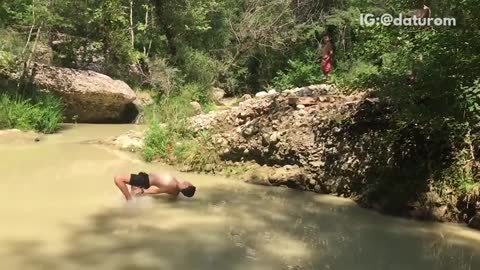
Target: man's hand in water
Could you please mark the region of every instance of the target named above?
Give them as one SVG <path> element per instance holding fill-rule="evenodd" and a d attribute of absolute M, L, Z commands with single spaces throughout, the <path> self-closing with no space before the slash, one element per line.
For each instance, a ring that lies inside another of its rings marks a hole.
<path fill-rule="evenodd" d="M 137 187 L 131 187 L 130 193 L 132 197 L 136 197 L 140 196 L 144 193 L 144 189 Z"/>

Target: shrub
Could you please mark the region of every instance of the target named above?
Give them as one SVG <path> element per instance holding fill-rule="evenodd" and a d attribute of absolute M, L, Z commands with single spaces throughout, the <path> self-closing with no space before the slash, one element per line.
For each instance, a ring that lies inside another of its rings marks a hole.
<path fill-rule="evenodd" d="M 323 75 L 320 63 L 318 60 L 317 53 L 313 50 L 308 50 L 303 53 L 300 58 L 294 59 L 288 61 L 288 68 L 284 71 L 280 71 L 277 75 L 273 80 L 273 87 L 280 89 L 286 89 L 294 87 L 298 87 L 308 85 L 319 83 L 325 80 L 325 76 Z"/>
<path fill-rule="evenodd" d="M 195 101 L 201 104 L 202 105 L 207 105 L 212 102 L 211 101 L 211 97 L 209 91 L 209 87 L 204 86 L 199 84 L 188 84 L 180 88 L 180 94 L 179 98 L 189 101 Z"/>
<path fill-rule="evenodd" d="M 343 62 L 339 62 L 337 68 L 337 72 L 332 75 L 331 80 L 334 84 L 348 88 L 362 88 L 370 86 L 370 82 L 372 77 L 378 74 L 378 71 L 377 67 L 370 63 L 359 60 L 352 63 Z"/>
<path fill-rule="evenodd" d="M 193 115 L 193 110 L 190 104 L 191 97 L 197 95 L 201 88 L 195 85 L 186 85 L 180 95 L 162 99 L 158 103 L 146 109 L 146 116 L 150 126 L 146 134 L 143 156 L 147 161 L 151 161 L 155 159 L 160 159 L 169 163 L 181 165 L 190 170 L 203 171 L 210 171 L 219 162 L 217 153 L 214 148 L 210 134 L 205 132 L 194 134 L 188 127 L 188 118 Z"/>
<path fill-rule="evenodd" d="M 169 96 L 175 92 L 175 91 L 182 82 L 182 79 L 180 75 L 180 70 L 169 66 L 164 58 L 155 58 L 149 62 L 150 76 L 150 84 L 163 96 Z"/>
<path fill-rule="evenodd" d="M 187 81 L 188 82 L 194 83 L 205 86 L 205 87 L 209 87 L 215 79 L 219 71 L 220 64 L 208 55 L 202 52 L 191 49 L 186 49 L 183 53 L 183 63 L 181 67 Z"/>
<path fill-rule="evenodd" d="M 58 130 L 63 119 L 63 108 L 59 99 L 47 94 L 38 94 L 31 98 L 26 98 L 19 96 L 15 96 L 5 93 L 0 96 L 0 128 L 16 128 L 24 130 L 34 130 L 45 133 L 52 133 Z"/>
<path fill-rule="evenodd" d="M 189 170 L 198 171 L 210 171 L 214 170 L 216 165 L 220 163 L 219 157 L 215 147 L 212 142 L 213 142 L 211 135 L 208 131 L 202 131 L 194 137 L 187 137 L 186 139 L 176 143 L 174 147 L 174 155 L 176 163 L 180 164 Z"/>

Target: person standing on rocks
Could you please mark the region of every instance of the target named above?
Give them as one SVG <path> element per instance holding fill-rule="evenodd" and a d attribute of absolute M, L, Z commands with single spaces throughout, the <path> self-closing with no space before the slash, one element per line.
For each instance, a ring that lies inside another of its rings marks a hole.
<path fill-rule="evenodd" d="M 161 194 L 169 194 L 177 197 L 181 193 L 187 197 L 193 197 L 196 191 L 196 187 L 189 182 L 185 181 L 180 181 L 170 174 L 148 174 L 144 172 L 137 173 L 139 174 L 121 175 L 114 176 L 114 182 L 125 197 L 127 201 L 131 200 L 133 196 L 137 196 Z M 131 189 L 129 192 L 127 185 L 131 185 Z"/>
<path fill-rule="evenodd" d="M 331 73 L 333 66 L 333 58 L 332 60 L 333 54 L 333 44 L 331 40 L 331 37 L 327 34 L 326 36 L 325 34 L 323 41 L 324 41 L 324 45 L 322 49 L 322 55 L 321 64 L 322 70 L 325 76 L 327 76 Z"/>

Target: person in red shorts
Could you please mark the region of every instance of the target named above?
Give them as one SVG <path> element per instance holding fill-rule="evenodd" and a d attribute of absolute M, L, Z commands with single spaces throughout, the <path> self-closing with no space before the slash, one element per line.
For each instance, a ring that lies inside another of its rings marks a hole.
<path fill-rule="evenodd" d="M 333 45 L 331 39 L 329 35 L 324 36 L 324 43 L 325 43 L 322 49 L 322 55 L 321 64 L 322 70 L 325 76 L 326 76 L 331 73 L 333 66 L 333 58 L 332 60 L 333 54 Z"/>

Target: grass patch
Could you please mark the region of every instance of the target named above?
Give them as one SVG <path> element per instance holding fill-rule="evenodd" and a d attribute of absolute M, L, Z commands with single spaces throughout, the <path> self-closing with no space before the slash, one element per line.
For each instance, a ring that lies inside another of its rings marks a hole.
<path fill-rule="evenodd" d="M 59 129 L 63 119 L 63 107 L 61 102 L 59 99 L 47 94 L 38 94 L 30 98 L 25 98 L 21 96 L 4 93 L 0 95 L 0 129 L 15 128 L 23 130 L 33 130 L 44 133 L 53 133 Z"/>
<path fill-rule="evenodd" d="M 173 96 L 157 100 L 155 104 L 145 109 L 145 117 L 150 126 L 146 134 L 143 155 L 146 161 L 160 160 L 167 163 L 182 166 L 184 170 L 210 172 L 214 170 L 220 162 L 218 155 L 213 143 L 210 133 L 206 132 L 195 133 L 188 128 L 188 122 L 190 117 L 194 115 L 194 110 L 190 102 L 196 101 L 202 104 L 204 112 L 213 108 L 205 88 L 194 84 L 190 84 L 182 87 L 178 95 Z"/>
<path fill-rule="evenodd" d="M 196 134 L 184 128 L 179 128 L 178 123 L 167 124 L 160 125 L 156 123 L 151 123 L 149 129 L 146 134 L 143 155 L 146 161 L 160 160 L 175 165 L 180 165 L 185 171 L 198 171 L 211 172 L 215 170 L 220 161 L 219 157 L 216 150 L 210 133 L 205 131 Z"/>

